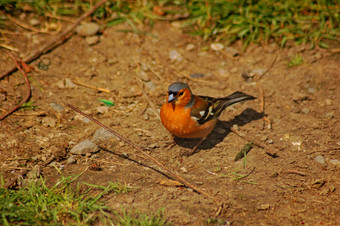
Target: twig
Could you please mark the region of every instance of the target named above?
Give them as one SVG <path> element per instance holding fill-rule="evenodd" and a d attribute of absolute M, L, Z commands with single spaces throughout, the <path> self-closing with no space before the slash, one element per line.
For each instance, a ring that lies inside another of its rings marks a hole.
<path fill-rule="evenodd" d="M 258 80 L 260 80 L 263 76 L 269 72 L 269 71 L 274 65 L 277 59 L 277 56 L 279 55 L 275 55 L 274 58 L 269 66 L 266 70 L 267 71 L 264 71 L 262 75 L 259 75 Z"/>
<path fill-rule="evenodd" d="M 26 175 L 31 169 L 26 169 L 11 180 L 3 187 L 6 189 L 7 189 L 14 185 L 17 181 L 19 177 L 22 177 Z M 55 156 L 51 156 L 51 157 L 41 164 L 42 169 L 44 167 L 45 167 L 55 159 Z"/>
<path fill-rule="evenodd" d="M 86 84 L 82 82 L 77 78 L 74 80 L 73 81 L 74 83 L 85 87 L 93 89 L 104 92 L 109 93 L 110 93 L 110 90 L 102 88 L 100 88 Z"/>
<path fill-rule="evenodd" d="M 269 120 L 265 113 L 265 102 L 264 93 L 262 88 L 258 83 L 258 88 L 260 93 L 261 99 L 260 97 L 261 105 L 261 112 L 263 115 L 263 117 L 262 117 L 264 121 L 263 124 L 264 127 L 266 120 L 268 123 L 268 128 L 271 129 L 272 127 L 272 125 L 270 119 Z"/>
<path fill-rule="evenodd" d="M 21 67 L 18 62 L 15 58 L 12 53 L 8 51 L 9 56 L 12 58 L 17 68 L 22 74 L 24 76 L 27 88 L 27 93 L 25 97 L 20 103 L 7 113 L 0 117 L 0 121 L 2 120 L 11 114 L 18 109 L 19 109 L 22 104 L 28 101 L 31 95 L 31 89 L 29 81 L 26 73 Z"/>
<path fill-rule="evenodd" d="M 51 40 L 44 45 L 39 48 L 35 51 L 34 51 L 28 56 L 23 59 L 23 63 L 24 62 L 28 64 L 29 63 L 43 54 L 53 49 L 67 40 L 74 34 L 74 30 L 75 28 L 82 20 L 90 15 L 97 9 L 106 2 L 107 2 L 107 0 L 103 0 L 99 2 L 92 8 L 92 9 L 85 13 L 71 26 L 55 38 Z M 1 79 L 16 70 L 16 66 L 10 68 L 6 71 L 1 74 L 0 75 L 0 79 Z"/>
<path fill-rule="evenodd" d="M 293 169 L 284 171 L 285 173 L 292 174 L 296 174 L 302 176 L 306 176 L 306 174 L 302 172 L 295 170 L 294 171 Z"/>
<path fill-rule="evenodd" d="M 127 144 L 134 148 L 156 164 L 168 173 L 173 178 L 190 188 L 197 192 L 202 194 L 207 197 L 213 200 L 218 204 L 220 205 L 220 202 L 216 200 L 213 196 L 204 191 L 201 190 L 187 181 L 185 179 L 173 172 L 156 159 L 147 153 L 144 148 L 141 147 L 132 142 L 107 126 L 103 124 L 97 120 L 81 111 L 73 106 L 69 104 L 65 105 L 70 108 L 85 117 L 89 119 L 95 123 L 108 131 L 116 136 L 121 140 Z"/>
<path fill-rule="evenodd" d="M 241 133 L 235 129 L 234 128 L 230 128 L 232 132 L 236 133 L 235 134 L 248 141 L 251 142 L 258 147 L 265 150 L 267 154 L 273 157 L 278 157 L 278 154 L 277 156 L 276 151 L 274 152 L 270 150 L 265 146 L 256 141 L 253 141 L 255 140 L 248 137 L 242 133 Z"/>
<path fill-rule="evenodd" d="M 1 44 L 0 45 L 0 46 L 6 49 L 17 52 L 20 51 L 18 49 L 9 45 L 3 43 Z"/>

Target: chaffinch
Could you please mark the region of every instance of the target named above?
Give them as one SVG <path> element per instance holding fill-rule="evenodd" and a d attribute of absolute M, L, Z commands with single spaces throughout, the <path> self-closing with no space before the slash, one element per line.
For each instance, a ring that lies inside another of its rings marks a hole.
<path fill-rule="evenodd" d="M 198 145 L 194 146 L 193 152 L 197 147 L 215 127 L 218 118 L 226 107 L 239 102 L 256 99 L 254 97 L 241 92 L 236 92 L 224 98 L 216 98 L 205 96 L 197 96 L 193 94 L 187 84 L 179 82 L 175 82 L 169 86 L 168 91 L 167 98 L 161 109 L 160 114 L 161 121 L 164 127 L 174 135 L 183 138 L 203 138 Z"/>

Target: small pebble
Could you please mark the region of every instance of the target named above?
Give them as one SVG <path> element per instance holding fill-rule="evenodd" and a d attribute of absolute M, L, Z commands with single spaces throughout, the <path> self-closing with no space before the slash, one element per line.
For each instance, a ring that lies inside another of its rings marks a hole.
<path fill-rule="evenodd" d="M 89 119 L 81 115 L 77 114 L 74 116 L 75 121 L 76 120 L 78 120 L 83 122 L 84 123 L 88 123 L 91 121 Z"/>
<path fill-rule="evenodd" d="M 321 164 L 324 164 L 325 163 L 325 159 L 324 156 L 320 155 L 319 155 L 315 157 L 315 161 Z"/>
<path fill-rule="evenodd" d="M 65 111 L 64 110 L 64 108 L 60 105 L 56 103 L 50 103 L 49 106 L 52 107 L 53 110 L 59 112 Z"/>
<path fill-rule="evenodd" d="M 310 113 L 310 109 L 308 108 L 303 108 L 302 107 L 301 112 L 305 114 L 309 114 Z"/>
<path fill-rule="evenodd" d="M 216 51 L 220 51 L 221 50 L 224 48 L 224 45 L 220 43 L 212 43 L 210 46 L 211 49 Z"/>
<path fill-rule="evenodd" d="M 311 94 L 315 93 L 315 88 L 309 87 L 311 88 L 308 88 L 307 92 Z"/>
<path fill-rule="evenodd" d="M 108 106 L 100 106 L 96 107 L 96 112 L 99 114 L 104 114 L 108 112 L 109 108 Z"/>
<path fill-rule="evenodd" d="M 261 204 L 258 206 L 258 210 L 266 210 L 270 208 L 270 204 Z"/>
<path fill-rule="evenodd" d="M 186 51 L 191 51 L 195 49 L 195 45 L 191 43 L 189 44 L 187 44 L 185 48 Z"/>
<path fill-rule="evenodd" d="M 89 140 L 85 140 L 79 143 L 71 149 L 70 153 L 80 155 L 85 155 L 87 153 L 94 153 L 98 151 L 99 149 L 96 144 Z"/>
<path fill-rule="evenodd" d="M 71 79 L 67 78 L 65 80 L 65 87 L 70 89 L 77 88 L 77 85 L 72 82 Z"/>
<path fill-rule="evenodd" d="M 270 139 L 266 141 L 268 144 L 273 144 L 274 142 L 274 141 Z"/>
<path fill-rule="evenodd" d="M 252 73 L 255 75 L 256 74 L 260 76 L 262 76 L 264 74 L 265 70 L 261 68 L 257 69 L 252 70 Z"/>
<path fill-rule="evenodd" d="M 183 59 L 183 58 L 180 53 L 176 50 L 170 50 L 169 55 L 170 60 L 175 61 L 181 62 Z"/>
<path fill-rule="evenodd" d="M 191 76 L 189 77 L 196 78 L 203 78 L 205 75 L 201 73 L 194 73 L 189 75 Z"/>
<path fill-rule="evenodd" d="M 236 73 L 240 70 L 238 68 L 234 67 L 230 69 L 230 73 Z"/>
<path fill-rule="evenodd" d="M 143 114 L 143 118 L 144 120 L 148 120 L 149 118 L 148 114 Z"/>
<path fill-rule="evenodd" d="M 229 74 L 225 69 L 221 68 L 218 70 L 219 75 L 225 77 L 227 77 Z"/>
<path fill-rule="evenodd" d="M 56 120 L 54 118 L 48 117 L 44 117 L 42 120 L 42 125 L 45 127 L 54 127 L 56 124 Z"/>
<path fill-rule="evenodd" d="M 337 159 L 331 159 L 330 162 L 331 163 L 335 165 L 336 165 L 340 166 L 340 161 Z"/>
<path fill-rule="evenodd" d="M 33 18 L 29 20 L 30 25 L 35 26 L 39 25 L 40 23 L 40 21 L 38 19 L 34 18 Z"/>
<path fill-rule="evenodd" d="M 152 143 L 154 144 L 151 144 L 147 147 L 150 148 L 154 149 L 159 147 L 160 146 L 156 143 Z"/>
<path fill-rule="evenodd" d="M 68 164 L 75 164 L 77 161 L 75 157 L 71 155 L 66 161 Z"/>
<path fill-rule="evenodd" d="M 144 81 L 150 81 L 150 77 L 149 76 L 145 71 L 141 70 L 137 72 L 136 75 L 141 79 Z"/>
<path fill-rule="evenodd" d="M 85 24 L 77 26 L 76 31 L 79 34 L 77 35 L 84 36 L 92 36 L 94 35 L 99 31 L 100 27 L 97 23 L 89 23 Z"/>
<path fill-rule="evenodd" d="M 239 126 L 236 124 L 234 124 L 232 128 L 235 130 L 239 131 Z"/>
<path fill-rule="evenodd" d="M 332 105 L 332 100 L 331 99 L 327 99 L 325 100 L 326 104 L 327 105 Z"/>
<path fill-rule="evenodd" d="M 64 81 L 58 81 L 56 84 L 57 87 L 61 89 L 64 89 L 65 88 L 65 84 Z"/>
<path fill-rule="evenodd" d="M 265 141 L 269 138 L 266 136 L 262 136 L 260 139 L 260 141 Z"/>
<path fill-rule="evenodd" d="M 185 167 L 181 167 L 180 169 L 183 173 L 187 173 L 188 172 L 186 168 Z"/>
<path fill-rule="evenodd" d="M 97 44 L 99 41 L 99 36 L 97 35 L 93 35 L 95 36 L 89 36 L 85 38 L 85 40 L 86 44 L 90 46 L 93 45 Z"/>
<path fill-rule="evenodd" d="M 230 47 L 226 47 L 225 50 L 225 52 L 229 53 L 230 55 L 234 57 L 239 55 L 239 50 L 235 48 Z"/>
<path fill-rule="evenodd" d="M 151 81 L 147 82 L 146 81 L 145 85 L 147 89 L 151 92 L 155 91 L 156 87 L 155 83 L 154 83 Z"/>

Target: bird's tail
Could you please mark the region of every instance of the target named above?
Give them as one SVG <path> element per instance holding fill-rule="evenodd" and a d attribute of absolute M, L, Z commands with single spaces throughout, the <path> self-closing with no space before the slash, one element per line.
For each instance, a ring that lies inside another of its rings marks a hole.
<path fill-rule="evenodd" d="M 254 97 L 241 92 L 235 92 L 230 95 L 224 98 L 221 98 L 225 101 L 223 105 L 223 109 L 224 109 L 229 106 L 237 103 L 249 100 L 257 99 Z"/>

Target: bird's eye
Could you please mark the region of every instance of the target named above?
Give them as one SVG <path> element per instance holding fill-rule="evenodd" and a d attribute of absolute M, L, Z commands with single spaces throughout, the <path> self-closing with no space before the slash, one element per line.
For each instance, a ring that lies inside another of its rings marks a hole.
<path fill-rule="evenodd" d="M 179 92 L 178 96 L 182 96 L 184 92 L 182 91 L 180 92 Z"/>

